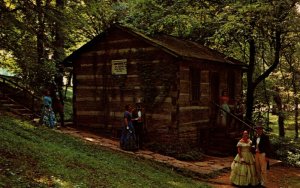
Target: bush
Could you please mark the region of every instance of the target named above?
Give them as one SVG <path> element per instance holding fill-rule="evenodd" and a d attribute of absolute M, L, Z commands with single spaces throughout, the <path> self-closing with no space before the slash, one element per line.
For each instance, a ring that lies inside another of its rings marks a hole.
<path fill-rule="evenodd" d="M 282 138 L 274 137 L 272 139 L 271 137 L 272 151 L 273 151 L 272 156 L 273 157 L 282 161 L 285 165 L 297 167 L 300 167 L 300 142 L 295 141 L 291 139 L 286 138 Z"/>

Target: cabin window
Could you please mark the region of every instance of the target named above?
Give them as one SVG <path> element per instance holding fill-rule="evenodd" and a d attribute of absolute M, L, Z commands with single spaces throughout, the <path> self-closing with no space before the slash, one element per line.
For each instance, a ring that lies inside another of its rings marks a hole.
<path fill-rule="evenodd" d="M 230 99 L 235 99 L 235 78 L 236 80 L 235 75 L 236 74 L 232 71 L 230 71 L 228 75 L 228 81 L 227 79 L 228 83 L 227 82 L 228 86 L 228 90 L 229 88 L 228 95 Z"/>
<path fill-rule="evenodd" d="M 190 67 L 190 97 L 192 101 L 199 101 L 200 99 L 200 90 L 201 88 L 200 89 L 201 84 L 200 83 L 201 77 L 201 73 L 200 69 L 196 68 Z"/>

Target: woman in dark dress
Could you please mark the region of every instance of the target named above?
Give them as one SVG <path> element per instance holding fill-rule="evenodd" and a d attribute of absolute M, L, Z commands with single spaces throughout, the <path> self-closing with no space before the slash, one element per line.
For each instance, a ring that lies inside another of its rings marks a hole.
<path fill-rule="evenodd" d="M 136 142 L 136 140 L 134 128 L 132 122 L 132 108 L 130 105 L 126 105 L 125 108 L 123 123 L 123 128 L 121 137 L 120 141 L 120 145 L 121 149 L 126 150 L 132 151 L 138 149 Z"/>

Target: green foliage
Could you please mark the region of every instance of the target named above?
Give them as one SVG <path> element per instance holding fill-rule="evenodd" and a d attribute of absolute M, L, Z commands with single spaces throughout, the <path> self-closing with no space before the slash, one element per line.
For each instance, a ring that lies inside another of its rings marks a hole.
<path fill-rule="evenodd" d="M 1 67 L 7 68 L 18 74 L 25 81 L 24 85 L 30 86 L 34 91 L 44 87 L 55 73 L 54 66 L 64 58 L 113 23 L 118 22 L 137 29 L 146 34 L 164 33 L 199 42 L 205 44 L 230 56 L 248 63 L 251 56 L 254 60 L 253 68 L 248 69 L 249 79 L 244 79 L 245 88 L 249 91 L 255 91 L 253 96 L 246 100 L 253 101 L 266 105 L 270 104 L 272 100 L 272 86 L 279 86 L 284 89 L 284 100 L 286 104 L 292 105 L 296 97 L 291 100 L 291 96 L 298 96 L 299 84 L 296 77 L 299 73 L 299 29 L 300 17 L 295 5 L 299 4 L 299 0 L 269 1 L 260 0 L 256 1 L 230 1 L 208 0 L 197 1 L 183 0 L 174 1 L 150 0 L 139 0 L 117 1 L 108 0 L 60 1 L 48 0 L 50 1 L 40 1 L 42 6 L 26 1 L 0 1 L 0 38 L 1 42 L 0 47 L 1 51 L 0 56 Z M 154 87 L 150 79 L 145 77 L 147 85 L 143 90 L 145 97 L 149 104 L 163 99 L 168 87 L 163 80 L 164 89 L 160 91 Z M 280 42 L 279 56 L 280 63 L 279 70 L 274 62 L 276 51 L 276 40 Z M 255 44 L 255 53 L 250 55 L 249 43 L 252 39 Z M 272 71 L 277 71 L 262 84 L 261 83 Z M 38 51 L 38 43 L 44 50 Z M 249 82 L 253 82 L 252 87 L 247 88 Z M 146 70 L 152 73 L 159 70 Z M 252 111 L 251 104 L 246 106 Z M 276 39 L 276 33 L 281 36 Z M 62 54 L 57 57 L 56 53 Z"/>
<path fill-rule="evenodd" d="M 273 152 L 274 157 L 280 160 L 287 165 L 298 167 L 300 167 L 300 143 L 299 141 L 295 141 L 287 138 L 284 138 L 272 137 L 271 141 L 272 145 L 272 149 L 274 153 Z"/>
<path fill-rule="evenodd" d="M 71 29 L 67 32 L 70 34 L 72 40 L 79 42 L 87 39 L 91 39 L 102 32 L 106 28 L 115 21 L 116 12 L 113 8 L 113 3 L 109 0 L 91 0 L 87 1 L 83 1 L 79 3 L 75 1 L 74 2 L 70 2 L 66 8 L 67 12 L 66 16 L 67 20 L 72 22 L 66 23 Z"/>
<path fill-rule="evenodd" d="M 213 17 L 216 10 L 214 2 L 210 1 L 200 1 L 202 2 L 185 0 L 175 1 L 146 0 L 133 0 L 125 3 L 124 2 L 119 4 L 118 9 L 122 14 L 124 18 L 119 21 L 137 29 L 138 29 L 145 33 L 149 34 L 162 33 L 169 34 L 183 38 L 191 38 L 195 40 L 204 43 L 204 39 L 209 36 L 213 35 L 214 25 L 210 21 Z"/>
<path fill-rule="evenodd" d="M 192 187 L 209 187 L 199 182 L 179 175 L 170 169 L 163 167 L 151 162 L 108 150 L 97 145 L 89 144 L 70 136 L 42 127 L 36 127 L 27 122 L 21 121 L 11 117 L 2 115 L 0 118 L 0 129 L 1 133 L 0 138 L 0 182 L 0 186 L 5 187 Z"/>

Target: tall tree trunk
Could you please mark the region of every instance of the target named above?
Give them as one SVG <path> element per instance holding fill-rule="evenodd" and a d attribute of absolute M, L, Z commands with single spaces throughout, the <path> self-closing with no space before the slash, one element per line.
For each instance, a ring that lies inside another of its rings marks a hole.
<path fill-rule="evenodd" d="M 299 109 L 298 107 L 299 103 L 298 94 L 299 74 L 296 70 L 298 66 L 298 63 L 297 65 L 295 61 L 293 64 L 294 59 L 293 58 L 294 54 L 296 51 L 295 49 L 291 49 L 288 51 L 292 53 L 291 54 L 287 53 L 286 55 L 285 53 L 285 58 L 287 62 L 289 65 L 289 70 L 292 74 L 292 88 L 294 95 L 293 94 L 294 100 L 294 121 L 295 125 L 294 125 L 295 135 L 295 139 L 296 141 L 299 137 L 298 128 L 299 127 L 298 122 Z"/>
<path fill-rule="evenodd" d="M 281 101 L 281 99 L 278 92 L 279 100 L 280 98 L 280 103 L 278 103 L 278 117 L 279 135 L 280 137 L 284 137 L 285 136 L 284 123 L 284 110 Z M 279 64 L 280 60 L 281 42 L 281 32 L 277 30 L 275 33 L 275 51 L 274 62 L 275 64 Z M 275 102 L 277 103 L 276 100 Z"/>
<path fill-rule="evenodd" d="M 295 102 L 295 112 L 294 116 L 295 122 L 295 139 L 296 141 L 299 137 L 298 128 L 298 120 L 299 110 L 298 108 L 299 102 L 297 94 L 297 92 L 298 91 L 294 90 L 295 94 L 294 93 L 295 100 L 294 98 Z"/>
<path fill-rule="evenodd" d="M 36 0 L 37 9 L 38 15 L 38 22 L 37 39 L 37 62 L 40 64 L 44 62 L 45 49 L 44 48 L 44 32 L 45 28 L 44 21 L 44 16 L 42 8 L 42 0 Z"/>
<path fill-rule="evenodd" d="M 273 99 L 274 97 L 274 102 L 275 102 L 277 106 L 278 115 L 278 119 L 279 135 L 280 137 L 284 137 L 285 136 L 284 127 L 284 122 L 283 107 L 282 102 L 279 91 L 280 91 L 278 87 L 275 90 L 274 96 Z"/>
<path fill-rule="evenodd" d="M 247 123 L 251 124 L 252 123 L 252 119 L 254 102 L 254 93 L 255 87 L 253 83 L 253 78 L 255 62 L 256 49 L 254 40 L 252 37 L 249 41 L 250 54 L 249 55 L 249 64 L 247 74 L 247 85 L 246 104 L 246 119 Z"/>
<path fill-rule="evenodd" d="M 64 47 L 65 41 L 65 36 L 63 27 L 64 23 L 64 18 L 63 14 L 64 6 L 64 0 L 56 0 L 56 8 L 57 8 L 59 13 L 60 13 L 57 18 L 57 20 L 55 23 L 55 37 L 54 48 L 54 52 L 53 57 L 56 63 L 58 63 L 62 61 L 65 57 Z"/>
<path fill-rule="evenodd" d="M 295 137 L 294 137 L 296 141 L 299 137 L 298 128 L 299 127 L 298 122 L 299 109 L 298 106 L 299 104 L 298 93 L 297 80 L 296 82 L 297 77 L 296 72 L 294 68 L 294 67 L 291 66 L 291 63 L 290 65 L 292 70 L 293 71 L 291 71 L 293 75 L 292 79 L 292 83 L 294 95 L 294 109 L 295 107 L 294 114 L 295 131 Z"/>

